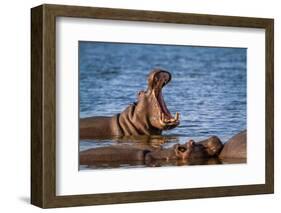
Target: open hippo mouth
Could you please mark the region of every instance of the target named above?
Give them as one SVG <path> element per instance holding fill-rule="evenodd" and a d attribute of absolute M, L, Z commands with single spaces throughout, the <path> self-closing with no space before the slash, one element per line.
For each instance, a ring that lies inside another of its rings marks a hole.
<path fill-rule="evenodd" d="M 180 115 L 177 111 L 174 116 L 172 115 L 168 109 L 164 100 L 164 98 L 162 92 L 163 87 L 168 84 L 171 80 L 171 75 L 169 72 L 162 70 L 156 70 L 150 74 L 148 81 L 149 89 L 151 89 L 153 92 L 157 101 L 157 105 L 159 109 L 159 121 L 163 128 L 168 129 L 173 128 L 179 124 L 180 122 Z"/>

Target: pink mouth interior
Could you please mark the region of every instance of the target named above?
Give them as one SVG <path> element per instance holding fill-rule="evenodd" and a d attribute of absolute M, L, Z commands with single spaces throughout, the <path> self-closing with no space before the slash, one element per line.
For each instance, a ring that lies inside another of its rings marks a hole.
<path fill-rule="evenodd" d="M 173 117 L 169 111 L 165 103 L 162 93 L 161 89 L 160 91 L 157 98 L 159 105 L 161 109 L 165 116 L 165 118 L 169 119 L 173 118 Z"/>

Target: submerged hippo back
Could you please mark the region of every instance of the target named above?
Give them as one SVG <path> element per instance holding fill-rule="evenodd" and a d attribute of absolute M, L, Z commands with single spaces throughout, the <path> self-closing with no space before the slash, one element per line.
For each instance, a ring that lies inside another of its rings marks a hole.
<path fill-rule="evenodd" d="M 120 161 L 124 162 L 135 161 L 143 161 L 146 153 L 146 150 L 130 147 L 114 146 L 110 146 L 112 147 L 107 147 L 95 148 L 80 152 L 79 158 L 81 166 L 82 165 L 90 165 L 94 164 L 98 162 L 113 162 Z"/>
<path fill-rule="evenodd" d="M 247 151 L 246 153 L 247 145 L 247 132 L 246 130 L 234 136 L 225 143 L 224 147 L 221 152 L 219 156 L 221 158 L 246 158 L 247 156 Z"/>

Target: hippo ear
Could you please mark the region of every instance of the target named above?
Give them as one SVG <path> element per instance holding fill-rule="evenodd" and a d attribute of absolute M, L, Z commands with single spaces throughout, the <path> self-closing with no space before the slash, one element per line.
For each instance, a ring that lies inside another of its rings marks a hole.
<path fill-rule="evenodd" d="M 137 95 L 138 96 L 142 95 L 142 94 L 146 92 L 144 90 L 140 90 Z"/>
<path fill-rule="evenodd" d="M 138 92 L 137 95 L 137 99 L 139 99 L 142 94 L 143 96 L 144 92 L 143 90 L 142 90 Z"/>
<path fill-rule="evenodd" d="M 189 140 L 187 143 L 188 148 L 189 147 L 193 147 L 195 145 L 195 141 L 193 140 Z"/>

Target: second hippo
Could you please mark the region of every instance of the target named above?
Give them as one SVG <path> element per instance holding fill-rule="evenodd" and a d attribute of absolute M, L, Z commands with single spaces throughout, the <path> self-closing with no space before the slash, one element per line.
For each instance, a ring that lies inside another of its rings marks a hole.
<path fill-rule="evenodd" d="M 245 130 L 235 135 L 226 142 L 222 150 L 219 155 L 219 158 L 222 159 L 246 159 L 247 157 L 247 131 Z"/>
<path fill-rule="evenodd" d="M 149 163 L 154 160 L 164 160 L 168 161 L 171 160 L 184 159 L 188 158 L 189 154 L 191 150 L 186 148 L 186 146 L 178 144 L 175 144 L 173 147 L 165 149 L 144 149 L 138 148 L 131 146 L 112 146 L 106 147 L 94 148 L 80 152 L 79 159 L 81 165 L 91 165 L 102 162 L 106 163 L 113 162 L 124 162 L 141 161 L 145 164 Z"/>
<path fill-rule="evenodd" d="M 147 147 L 143 148 L 130 145 L 118 145 L 106 147 L 93 148 L 85 151 L 80 152 L 79 158 L 80 162 L 80 165 L 93 165 L 99 163 L 105 163 L 120 162 L 124 163 L 129 162 L 134 162 L 138 161 L 149 166 L 154 165 L 158 165 L 154 162 L 158 162 L 181 161 L 185 163 L 182 164 L 201 164 L 207 160 L 211 158 L 215 157 L 221 148 L 220 144 L 220 140 L 216 137 L 210 137 L 212 138 L 196 143 L 192 140 L 191 140 L 184 144 L 176 144 L 169 148 L 159 148 Z"/>

